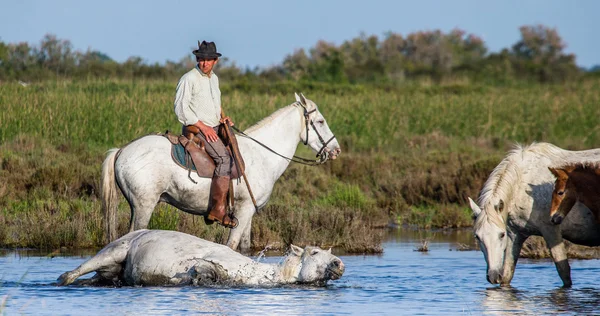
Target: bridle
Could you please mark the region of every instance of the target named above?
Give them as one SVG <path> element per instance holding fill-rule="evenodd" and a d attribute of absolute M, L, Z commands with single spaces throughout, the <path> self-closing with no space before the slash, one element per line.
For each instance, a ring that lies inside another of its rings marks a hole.
<path fill-rule="evenodd" d="M 329 140 L 325 141 L 321 135 L 318 131 L 314 123 L 314 121 L 309 119 L 310 114 L 316 112 L 316 106 L 313 110 L 309 111 L 307 109 L 304 105 L 297 101 L 296 104 L 302 107 L 304 116 L 306 135 L 304 142 L 303 140 L 304 145 L 308 145 L 308 140 L 309 132 L 308 128 L 309 122 L 322 145 L 321 149 L 317 153 L 316 157 L 319 158 L 324 152 L 327 157 L 324 159 L 327 160 L 328 158 L 328 154 L 325 150 L 327 145 L 336 138 L 334 134 Z"/>
<path fill-rule="evenodd" d="M 266 149 L 275 154 L 289 161 L 299 163 L 305 165 L 314 166 L 322 164 L 326 162 L 329 158 L 329 153 L 325 150 L 327 145 L 335 138 L 335 134 L 328 140 L 326 142 L 318 131 L 313 121 L 309 119 L 310 114 L 316 112 L 316 108 L 310 111 L 307 110 L 306 107 L 299 102 L 294 103 L 298 105 L 303 108 L 303 115 L 305 123 L 306 137 L 302 144 L 308 145 L 308 129 L 309 121 L 319 140 L 321 142 L 322 146 L 317 153 L 316 158 L 318 159 L 314 160 L 308 159 L 301 157 L 295 155 L 291 158 L 284 156 L 276 152 L 264 144 L 257 140 L 246 134 L 235 126 L 231 126 L 237 133 L 244 137 L 252 140 Z"/>

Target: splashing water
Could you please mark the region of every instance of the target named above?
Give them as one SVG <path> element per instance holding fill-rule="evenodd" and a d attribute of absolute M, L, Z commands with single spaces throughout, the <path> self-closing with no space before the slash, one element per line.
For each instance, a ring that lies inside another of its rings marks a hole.
<path fill-rule="evenodd" d="M 260 251 L 256 259 L 256 262 L 260 262 L 261 259 L 264 258 L 266 251 L 270 250 L 271 248 L 271 244 L 270 244 L 268 245 L 267 245 L 264 249 Z"/>

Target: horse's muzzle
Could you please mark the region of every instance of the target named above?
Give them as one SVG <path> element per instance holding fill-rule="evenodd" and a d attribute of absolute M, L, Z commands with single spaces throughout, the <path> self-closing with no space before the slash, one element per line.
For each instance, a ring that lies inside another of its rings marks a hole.
<path fill-rule="evenodd" d="M 550 222 L 555 225 L 557 225 L 561 224 L 564 218 L 561 214 L 557 213 L 556 213 L 552 216 L 551 217 Z"/>
<path fill-rule="evenodd" d="M 338 259 L 336 259 L 329 264 L 326 271 L 326 278 L 331 280 L 335 280 L 340 279 L 343 274 L 345 270 L 345 267 L 342 261 Z"/>
<path fill-rule="evenodd" d="M 488 271 L 487 276 L 487 281 L 492 284 L 500 284 L 502 281 L 502 275 L 499 271 L 495 270 L 493 271 Z"/>
<path fill-rule="evenodd" d="M 335 148 L 334 150 L 330 150 L 329 153 L 330 159 L 335 160 L 337 157 L 341 152 L 341 148 L 337 147 L 339 148 Z"/>

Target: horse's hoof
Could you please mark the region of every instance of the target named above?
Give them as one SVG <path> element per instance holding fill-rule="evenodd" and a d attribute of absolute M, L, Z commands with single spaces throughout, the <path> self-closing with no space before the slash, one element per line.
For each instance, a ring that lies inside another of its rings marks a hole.
<path fill-rule="evenodd" d="M 206 225 L 210 225 L 214 224 L 215 221 L 208 219 L 208 216 L 204 216 L 203 219 L 204 217 L 204 221 Z"/>
<path fill-rule="evenodd" d="M 69 272 L 65 272 L 67 273 L 63 273 L 57 280 L 57 285 L 60 286 L 64 286 L 72 284 L 75 280 L 76 278 Z"/>

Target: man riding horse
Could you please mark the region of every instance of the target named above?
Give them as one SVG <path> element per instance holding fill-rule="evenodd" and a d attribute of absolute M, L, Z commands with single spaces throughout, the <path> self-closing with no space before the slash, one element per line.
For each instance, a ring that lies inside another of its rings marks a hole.
<path fill-rule="evenodd" d="M 234 216 L 227 213 L 227 199 L 232 168 L 232 160 L 225 145 L 218 135 L 218 129 L 221 124 L 234 125 L 230 118 L 222 115 L 221 104 L 221 94 L 217 75 L 213 72 L 213 68 L 217 63 L 221 54 L 217 52 L 215 43 L 203 41 L 193 53 L 196 57 L 197 66 L 182 76 L 177 85 L 174 106 L 175 113 L 178 119 L 182 124 L 182 135 L 194 134 L 204 142 L 205 150 L 215 163 L 215 168 L 211 183 L 209 207 L 210 211 L 205 219 L 208 224 L 215 222 L 229 228 L 234 228 L 238 225 L 238 221 Z"/>

